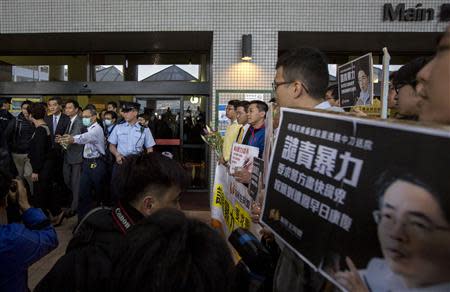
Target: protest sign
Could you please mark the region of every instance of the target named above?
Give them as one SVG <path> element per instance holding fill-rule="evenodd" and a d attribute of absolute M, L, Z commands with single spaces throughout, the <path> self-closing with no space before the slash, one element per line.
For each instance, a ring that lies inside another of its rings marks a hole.
<path fill-rule="evenodd" d="M 258 156 L 259 152 L 259 148 L 257 147 L 241 144 L 233 143 L 232 147 L 232 151 L 230 161 L 230 173 L 233 174 L 236 170 L 240 170 L 245 169 L 251 173 L 252 172 L 253 158 Z"/>
<path fill-rule="evenodd" d="M 254 158 L 258 157 L 259 148 L 255 147 L 234 143 L 232 148 L 232 152 L 230 162 L 230 167 L 228 168 L 223 165 L 216 165 L 215 180 L 213 190 L 213 194 L 211 200 L 211 215 L 212 219 L 221 222 L 222 231 L 227 238 L 234 229 L 240 227 L 249 229 L 251 222 L 250 212 L 251 206 L 254 200 L 249 194 L 248 187 L 238 181 L 231 175 L 231 170 L 242 169 L 246 169 L 250 172 L 252 171 Z"/>
<path fill-rule="evenodd" d="M 373 101 L 373 63 L 372 54 L 370 53 L 338 67 L 337 74 L 339 99 L 341 107 L 364 106 L 371 105 Z"/>
<path fill-rule="evenodd" d="M 249 185 L 249 194 L 252 199 L 255 200 L 257 196 L 261 178 L 262 180 L 262 174 L 264 167 L 264 161 L 258 157 L 254 157 L 253 162 L 253 166 L 252 170 L 251 181 Z"/>
<path fill-rule="evenodd" d="M 262 217 L 262 222 L 278 236 L 307 263 L 331 279 L 335 271 L 345 268 L 344 261 L 345 257 L 350 257 L 359 269 L 365 269 L 371 260 L 382 257 L 375 218 L 379 219 L 380 196 L 384 196 L 387 187 L 403 179 L 399 177 L 411 177 L 418 178 L 432 188 L 434 193 L 443 195 L 440 201 L 449 201 L 450 185 L 448 168 L 450 164 L 450 132 L 446 130 L 433 129 L 405 124 L 363 119 L 346 116 L 300 110 L 282 109 L 282 120 L 269 168 L 270 172 L 267 185 Z M 412 196 L 410 191 L 401 189 L 395 195 Z M 399 202 L 409 201 L 408 197 Z"/>

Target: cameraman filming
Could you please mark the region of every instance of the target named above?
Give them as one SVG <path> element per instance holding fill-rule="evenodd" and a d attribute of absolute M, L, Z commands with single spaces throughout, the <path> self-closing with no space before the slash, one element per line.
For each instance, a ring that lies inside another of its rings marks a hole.
<path fill-rule="evenodd" d="M 13 179 L 0 170 L 0 263 L 0 291 L 16 291 L 20 292 L 25 291 L 29 291 L 27 284 L 28 277 L 27 272 L 28 267 L 57 247 L 58 244 L 57 235 L 49 220 L 40 209 L 32 208 L 29 203 L 26 190 L 22 181 L 17 179 Z M 19 224 L 15 223 L 9 224 L 6 219 L 6 208 L 8 203 L 8 196 L 12 201 L 17 203 L 21 211 L 23 224 Z"/>

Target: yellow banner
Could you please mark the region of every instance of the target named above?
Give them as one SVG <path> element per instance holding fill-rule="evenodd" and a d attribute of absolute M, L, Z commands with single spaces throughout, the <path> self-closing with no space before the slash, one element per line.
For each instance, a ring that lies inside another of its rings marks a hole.
<path fill-rule="evenodd" d="M 251 218 L 249 212 L 242 208 L 238 202 L 235 203 L 234 208 L 231 202 L 227 198 L 223 190 L 223 185 L 217 184 L 214 191 L 214 196 L 213 203 L 214 207 L 221 209 L 224 221 L 226 225 L 228 235 L 236 228 L 241 227 L 247 229 L 250 227 Z"/>

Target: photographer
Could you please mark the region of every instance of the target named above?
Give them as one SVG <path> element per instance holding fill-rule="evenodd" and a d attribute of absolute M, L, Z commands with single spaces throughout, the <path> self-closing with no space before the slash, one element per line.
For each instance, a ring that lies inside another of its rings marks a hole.
<path fill-rule="evenodd" d="M 114 208 L 100 207 L 92 210 L 84 218 L 74 232 L 74 236 L 69 243 L 65 253 L 35 288 L 34 292 L 84 291 L 110 291 L 113 268 L 118 258 L 122 256 L 119 246 L 124 240 L 126 235 L 131 228 L 161 208 L 179 208 L 179 200 L 182 192 L 189 183 L 187 174 L 181 165 L 176 161 L 168 158 L 158 153 L 149 153 L 129 156 L 119 168 L 118 183 L 121 199 Z"/>
<path fill-rule="evenodd" d="M 28 291 L 27 282 L 28 278 L 27 271 L 28 267 L 57 247 L 58 243 L 56 232 L 48 219 L 40 209 L 32 208 L 28 201 L 26 190 L 22 181 L 14 179 L 14 180 L 4 173 L 0 171 L 0 214 L 5 214 L 8 196 L 19 205 L 22 215 L 23 224 L 8 224 L 2 219 L 0 226 L 0 264 L 0 291 L 18 291 L 16 292 Z M 0 217 L 5 218 L 5 216 Z"/>

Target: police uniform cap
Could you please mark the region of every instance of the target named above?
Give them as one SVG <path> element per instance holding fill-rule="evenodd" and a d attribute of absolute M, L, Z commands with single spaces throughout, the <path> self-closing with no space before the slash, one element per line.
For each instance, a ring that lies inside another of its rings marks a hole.
<path fill-rule="evenodd" d="M 120 103 L 120 107 L 123 112 L 127 112 L 133 110 L 139 111 L 140 107 L 140 105 L 139 103 L 131 102 L 126 102 L 124 101 Z"/>

